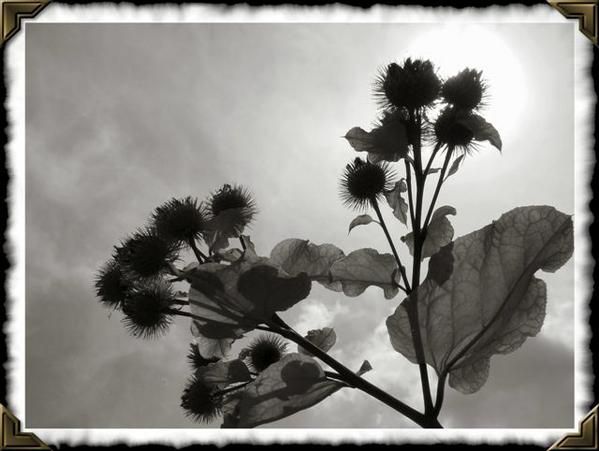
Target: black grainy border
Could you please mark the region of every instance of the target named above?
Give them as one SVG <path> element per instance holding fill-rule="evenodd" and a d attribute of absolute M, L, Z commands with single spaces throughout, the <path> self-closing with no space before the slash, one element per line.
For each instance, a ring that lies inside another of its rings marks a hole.
<path fill-rule="evenodd" d="M 7 227 L 8 205 L 7 191 L 9 174 L 6 164 L 6 146 L 7 141 L 6 124 L 7 120 L 6 101 L 6 74 L 4 70 L 4 60 L 5 56 L 4 47 L 0 61 L 0 71 L 2 75 L 2 82 L 0 86 L 0 93 L 3 105 L 0 135 L 4 151 L 0 154 L 1 184 L 2 210 L 0 216 L 0 228 L 3 251 L 0 263 L 2 305 L 0 309 L 1 334 L 0 354 L 3 358 L 0 367 L 0 387 L 1 391 L 0 402 L 7 406 L 6 395 L 7 384 L 5 363 L 7 358 L 7 348 L 4 327 L 6 320 L 6 273 L 9 267 L 6 233 Z M 518 5 L 530 6 L 547 3 L 543 1 L 524 0 L 515 2 L 503 0 L 493 2 L 470 0 L 441 2 L 408 0 L 399 2 L 385 1 L 376 4 L 392 5 L 449 6 L 459 8 L 474 7 L 481 8 L 493 5 L 499 6 Z M 500 445 L 466 445 L 455 444 L 419 445 L 401 445 L 402 449 L 484 449 L 497 449 Z M 595 219 L 598 201 L 594 196 L 589 205 L 594 218 L 589 228 L 591 239 L 592 256 L 596 261 L 599 251 L 597 237 L 599 233 L 599 224 Z M 593 59 L 591 73 L 596 96 L 599 96 L 599 83 L 596 76 L 599 72 L 599 48 L 595 46 L 593 50 Z M 593 288 L 590 304 L 590 324 L 598 323 L 599 307 L 595 303 L 599 301 Z M 61 444 L 60 449 L 78 449 L 86 451 L 90 449 L 124 447 L 123 445 L 97 447 L 83 446 L 73 447 Z M 174 449 L 173 447 L 152 445 L 131 447 L 140 451 Z M 280 2 L 278 4 L 297 5 L 331 5 L 335 2 Z M 599 171 L 596 164 L 594 169 L 591 184 L 594 195 L 599 185 Z M 541 450 L 545 447 L 530 445 L 512 445 L 508 447 L 524 450 Z M 593 378 L 593 406 L 599 402 L 597 379 Z M 346 5 L 367 8 L 374 3 L 353 1 L 342 3 Z M 590 341 L 590 351 L 595 356 L 598 338 L 593 334 Z M 228 445 L 223 448 L 233 451 L 240 451 L 248 445 Z M 243 3 L 254 6 L 277 4 L 250 0 Z M 597 145 L 599 133 L 596 128 L 593 133 L 595 154 L 598 158 Z M 369 447 L 378 451 L 390 448 L 386 445 L 369 445 Z M 594 375 L 599 372 L 599 364 L 593 359 L 592 366 Z M 145 2 L 133 1 L 126 3 L 140 4 L 166 4 L 163 2 Z M 60 3 L 83 5 L 90 2 L 79 2 L 67 0 Z M 301 450 L 305 445 L 285 445 L 286 448 Z M 596 265 L 593 269 L 593 280 L 595 284 L 599 270 Z M 595 119 L 599 116 L 599 102 L 594 107 Z M 203 448 L 217 449 L 216 445 L 202 445 Z M 329 447 L 332 445 L 310 445 L 319 448 Z M 169 2 L 179 5 L 187 2 Z M 359 445 L 344 445 L 348 447 L 356 447 Z M 234 5 L 234 2 L 221 2 Z M 181 449 L 193 449 L 191 447 Z"/>

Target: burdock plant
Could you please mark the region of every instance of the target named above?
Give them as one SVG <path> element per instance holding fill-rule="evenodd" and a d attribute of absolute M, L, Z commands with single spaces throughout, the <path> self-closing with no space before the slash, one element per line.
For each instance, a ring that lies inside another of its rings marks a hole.
<path fill-rule="evenodd" d="M 483 228 L 456 239 L 449 217 L 458 214 L 451 205 L 436 206 L 441 189 L 467 160 L 491 145 L 501 151 L 502 144 L 498 131 L 480 115 L 487 102 L 487 84 L 481 71 L 469 68 L 443 81 L 431 61 L 410 59 L 385 66 L 375 82 L 375 96 L 382 111 L 370 132 L 355 126 L 344 135 L 352 148 L 363 155 L 351 158 L 342 172 L 339 186 L 342 203 L 360 214 L 351 221 L 348 229 L 375 223 L 382 229 L 391 253 L 365 248 L 346 253 L 332 244 L 315 244 L 303 239 L 286 239 L 276 245 L 267 256 L 260 256 L 246 231 L 257 215 L 256 203 L 246 186 L 225 183 L 200 202 L 194 198 L 172 199 L 154 210 L 146 227 L 140 228 L 116 247 L 112 258 L 100 268 L 94 286 L 102 305 L 121 311 L 126 329 L 137 338 L 154 338 L 164 335 L 178 317 L 190 321 L 193 340 L 188 357 L 193 370 L 181 398 L 181 406 L 192 421 L 211 422 L 222 415 L 224 427 L 257 427 L 308 408 L 341 389 L 361 390 L 422 427 L 437 429 L 446 386 L 465 394 L 476 392 L 486 383 L 493 355 L 513 352 L 541 329 L 547 296 L 546 285 L 534 275 L 538 270 L 557 271 L 573 253 L 572 218 L 547 205 L 515 208 Z M 360 295 L 370 286 L 381 289 L 386 300 L 403 293 L 394 313 L 385 320 L 392 348 L 419 367 L 420 387 L 409 387 L 422 392 L 422 408 L 413 407 L 361 376 L 372 368 L 366 359 L 360 368 L 349 369 L 329 353 L 337 340 L 333 326 L 299 333 L 283 319 L 284 313 L 309 296 L 313 282 L 352 298 Z M 234 341 L 250 339 L 237 356 L 230 356 Z M 399 224 L 389 228 L 382 210 L 387 208 Z M 196 262 L 182 263 L 186 246 L 192 249 Z M 430 371 L 436 374 L 436 388 L 431 384 Z"/>

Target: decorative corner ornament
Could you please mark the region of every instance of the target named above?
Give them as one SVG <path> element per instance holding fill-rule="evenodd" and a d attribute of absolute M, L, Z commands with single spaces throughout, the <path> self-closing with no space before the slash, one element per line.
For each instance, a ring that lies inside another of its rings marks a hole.
<path fill-rule="evenodd" d="M 0 404 L 0 412 L 2 419 L 0 423 L 0 450 L 19 450 L 23 451 L 28 450 L 51 450 L 51 448 L 42 441 L 35 435 L 30 433 L 21 432 L 20 426 L 20 422 L 7 408 Z"/>
<path fill-rule="evenodd" d="M 1 0 L 1 23 L 0 46 L 4 45 L 9 39 L 17 33 L 20 29 L 21 20 L 25 18 L 33 18 L 41 12 L 49 2 L 49 0 L 29 1 L 18 1 Z"/>
<path fill-rule="evenodd" d="M 594 45 L 598 45 L 599 37 L 599 9 L 598 0 L 547 0 L 550 5 L 568 19 L 579 19 L 579 29 Z"/>
<path fill-rule="evenodd" d="M 580 422 L 578 432 L 570 433 L 553 444 L 547 451 L 560 450 L 599 450 L 598 419 L 598 406 L 595 406 Z"/>

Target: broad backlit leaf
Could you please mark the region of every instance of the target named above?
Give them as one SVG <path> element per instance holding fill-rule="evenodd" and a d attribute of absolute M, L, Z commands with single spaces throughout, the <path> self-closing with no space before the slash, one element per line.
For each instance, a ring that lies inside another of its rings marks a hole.
<path fill-rule="evenodd" d="M 369 224 L 373 222 L 378 222 L 371 218 L 372 217 L 367 214 L 363 214 L 358 216 L 350 223 L 348 233 L 354 228 L 361 225 L 365 225 Z"/>
<path fill-rule="evenodd" d="M 359 249 L 334 262 L 330 269 L 330 283 L 323 283 L 326 287 L 335 291 L 342 291 L 346 296 L 353 297 L 360 295 L 370 286 L 377 286 L 383 289 L 385 298 L 390 299 L 394 297 L 398 292 L 398 288 L 393 277 L 397 267 L 394 256 L 390 254 L 380 254 L 374 249 Z"/>
<path fill-rule="evenodd" d="M 336 334 L 333 328 L 325 327 L 325 328 L 313 330 L 308 331 L 306 336 L 304 338 L 306 339 L 316 346 L 321 350 L 325 352 L 329 351 L 334 345 L 336 342 Z M 298 345 L 298 352 L 308 355 L 312 355 L 310 352 Z"/>
<path fill-rule="evenodd" d="M 307 240 L 295 239 L 287 239 L 277 244 L 271 251 L 270 261 L 281 268 L 290 275 L 296 275 L 304 272 L 311 278 L 328 278 L 330 268 L 333 263 L 344 256 L 343 251 L 332 244 L 326 244 L 318 245 L 311 243 Z"/>
<path fill-rule="evenodd" d="M 383 289 L 386 299 L 394 297 L 398 291 L 397 284 L 392 280 L 397 267 L 394 257 L 390 254 L 379 254 L 375 249 L 359 249 L 345 256 L 340 249 L 330 244 L 316 245 L 306 240 L 288 239 L 276 245 L 272 252 L 270 262 L 280 267 L 292 276 L 306 273 L 311 280 L 317 281 L 331 290 L 344 292 L 347 296 L 354 297 L 364 292 L 368 286 L 377 286 Z"/>
<path fill-rule="evenodd" d="M 437 252 L 442 247 L 450 243 L 453 237 L 454 230 L 450 222 L 446 216 L 456 214 L 455 208 L 448 206 L 441 206 L 432 215 L 425 240 L 423 244 L 421 256 L 423 259 L 431 256 Z M 412 256 L 414 252 L 414 237 L 412 231 L 403 238 Z"/>
<path fill-rule="evenodd" d="M 269 262 L 267 258 L 257 257 L 248 247 L 243 257 L 229 265 L 211 263 L 200 265 L 190 277 L 191 284 L 189 294 L 190 310 L 194 316 L 192 332 L 195 336 L 201 336 L 208 339 L 236 339 L 266 320 L 270 319 L 275 312 L 284 311 L 308 296 L 311 286 L 311 282 L 307 275 L 302 273 L 292 277 Z"/>
<path fill-rule="evenodd" d="M 537 335 L 543 323 L 546 301 L 546 288 L 544 282 L 533 276 L 539 269 L 549 272 L 557 271 L 571 256 L 573 251 L 573 229 L 571 217 L 547 206 L 532 206 L 513 209 L 490 225 L 455 240 L 452 246 L 443 250 L 452 254 L 453 273 L 440 285 L 429 274 L 417 291 L 420 325 L 427 363 L 435 368 L 438 374 L 449 373 L 449 385 L 464 393 L 473 393 L 480 389 L 488 377 L 490 357 L 495 354 L 507 354 L 520 347 L 527 337 Z M 416 363 L 405 302 L 386 320 L 393 348 Z M 433 267 L 429 271 L 438 272 Z"/>
<path fill-rule="evenodd" d="M 235 340 L 231 338 L 214 339 L 203 337 L 194 323 L 192 323 L 191 330 L 192 334 L 194 337 L 194 341 L 202 357 L 206 359 L 222 359 L 226 357 L 231 348 L 233 343 Z"/>
<path fill-rule="evenodd" d="M 240 382 L 246 382 L 251 380 L 251 375 L 245 363 L 239 359 L 212 363 L 203 368 L 199 372 L 204 382 L 211 385 L 222 386 Z"/>
<path fill-rule="evenodd" d="M 297 353 L 286 354 L 280 361 L 271 365 L 258 375 L 256 380 L 243 389 L 228 397 L 223 408 L 224 418 L 222 427 L 251 428 L 278 420 L 310 407 L 316 404 L 343 387 L 341 383 L 327 380 L 323 370 L 313 358 Z"/>

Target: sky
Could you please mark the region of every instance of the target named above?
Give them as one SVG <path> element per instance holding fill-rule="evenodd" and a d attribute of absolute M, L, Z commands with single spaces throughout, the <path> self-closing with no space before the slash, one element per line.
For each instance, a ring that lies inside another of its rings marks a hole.
<path fill-rule="evenodd" d="M 369 129 L 378 115 L 371 87 L 380 66 L 409 57 L 431 58 L 445 77 L 467 66 L 483 70 L 491 93 L 483 115 L 501 132 L 503 153 L 487 145 L 468 158 L 443 189 L 437 205 L 454 205 L 458 214 L 451 219 L 457 237 L 478 229 L 518 205 L 551 205 L 566 213 L 574 212 L 573 41 L 569 24 L 444 25 L 416 24 L 28 24 L 26 39 L 26 426 L 32 428 L 73 427 L 202 427 L 186 418 L 178 402 L 190 370 L 185 358 L 190 340 L 189 322 L 181 318 L 161 340 L 145 341 L 128 336 L 118 314 L 104 309 L 95 298 L 93 284 L 98 267 L 110 257 L 113 245 L 145 222 L 153 209 L 170 198 L 191 195 L 202 199 L 224 183 L 242 183 L 253 192 L 260 212 L 249 233 L 260 255 L 268 255 L 276 243 L 292 237 L 337 245 L 347 252 L 366 246 L 389 252 L 382 231 L 372 225 L 346 232 L 355 214 L 343 206 L 338 195 L 338 178 L 355 153 L 341 136 L 354 125 Z M 574 421 L 573 261 L 554 274 L 536 273 L 549 287 L 544 329 L 512 354 L 492 357 L 490 379 L 477 394 L 463 395 L 448 388 L 440 422 L 448 427 L 571 427 Z M 374 369 L 365 377 L 414 407 L 421 407 L 418 369 L 391 348 L 384 322 L 402 299 L 385 300 L 380 290 L 371 287 L 360 297 L 348 298 L 314 284 L 309 298 L 282 315 L 300 332 L 327 326 L 336 328 L 337 343 L 330 353 L 347 366 L 356 369 L 368 358 Z M 314 407 L 265 427 L 413 427 L 412 423 L 365 394 L 345 388 Z M 397 238 L 406 231 L 395 222 L 390 230 Z"/>

